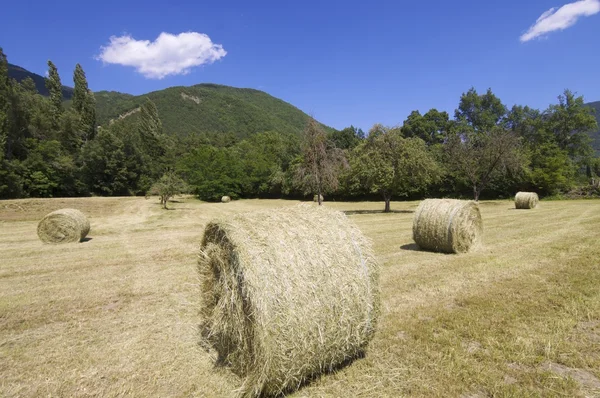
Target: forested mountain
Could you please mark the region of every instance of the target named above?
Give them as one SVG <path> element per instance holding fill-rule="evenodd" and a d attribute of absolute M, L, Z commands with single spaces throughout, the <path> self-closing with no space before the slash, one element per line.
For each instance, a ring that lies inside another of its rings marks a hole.
<path fill-rule="evenodd" d="M 306 127 L 309 116 L 291 104 L 258 90 L 211 84 L 200 84 L 189 87 L 173 87 L 139 96 L 103 91 L 95 93 L 98 121 L 99 125 L 108 125 L 111 120 L 124 119 L 125 123 L 135 124 L 139 118 L 138 108 L 149 98 L 155 103 L 165 132 L 182 137 L 202 133 L 233 133 L 239 138 L 244 138 L 255 133 L 267 131 L 275 131 L 298 134 Z M 334 129 L 324 126 L 329 132 Z"/>
<path fill-rule="evenodd" d="M 596 131 L 589 134 L 592 139 L 592 145 L 594 149 L 595 149 L 597 154 L 600 154 L 600 129 Z M 595 101 L 597 102 L 593 102 L 586 104 L 586 105 L 594 109 L 595 109 L 595 116 L 598 122 L 599 127 L 600 125 L 600 101 Z"/>
<path fill-rule="evenodd" d="M 14 79 L 18 82 L 22 82 L 25 78 L 30 77 L 34 82 L 36 88 L 39 93 L 47 97 L 49 94 L 48 90 L 45 85 L 45 78 L 42 76 L 29 71 L 19 66 L 8 63 L 8 73 L 9 77 Z M 62 90 L 62 95 L 65 100 L 71 99 L 73 92 L 73 88 L 63 85 Z"/>
<path fill-rule="evenodd" d="M 376 123 L 367 134 L 352 126 L 338 131 L 322 125 L 295 107 L 262 91 L 207 84 L 185 87 L 173 87 L 139 96 L 105 91 L 94 93 L 90 91 L 84 69 L 77 63 L 72 71 L 59 71 L 54 63 L 48 61 L 47 79 L 9 64 L 6 56 L 0 47 L 0 198 L 76 196 L 96 195 L 111 196 L 157 193 L 165 198 L 177 191 L 193 192 L 202 200 L 218 200 L 224 195 L 234 198 L 324 196 L 339 199 L 384 198 L 386 212 L 392 198 L 450 197 L 507 198 L 519 190 L 534 191 L 541 195 L 600 196 L 600 156 L 594 156 L 587 135 L 593 136 L 595 150 L 600 154 L 600 136 L 597 119 L 600 114 L 600 102 L 585 104 L 584 99 L 567 90 L 545 110 L 521 106 L 507 107 L 490 89 L 480 94 L 473 88 L 462 94 L 452 117 L 448 112 L 431 109 L 423 114 L 415 109 L 400 126 L 388 127 Z M 62 81 L 74 81 L 74 88 L 65 95 Z"/>

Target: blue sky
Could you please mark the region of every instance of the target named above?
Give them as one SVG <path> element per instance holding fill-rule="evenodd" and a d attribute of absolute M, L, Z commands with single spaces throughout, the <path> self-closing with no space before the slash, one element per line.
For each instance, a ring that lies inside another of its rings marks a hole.
<path fill-rule="evenodd" d="M 473 86 L 480 92 L 490 88 L 506 105 L 521 104 L 545 109 L 567 87 L 591 101 L 600 99 L 600 0 L 542 0 L 490 2 L 482 1 L 281 1 L 127 1 L 76 2 L 68 0 L 53 2 L 46 1 L 13 1 L 3 4 L 0 42 L 10 62 L 40 74 L 45 72 L 48 58 L 57 65 L 64 84 L 72 85 L 72 72 L 76 63 L 83 65 L 91 90 L 110 90 L 140 94 L 172 86 L 197 84 L 206 82 L 261 89 L 292 104 L 327 124 L 340 129 L 351 124 L 367 130 L 375 123 L 399 125 L 412 110 L 426 111 L 435 108 L 453 113 L 461 94 Z"/>

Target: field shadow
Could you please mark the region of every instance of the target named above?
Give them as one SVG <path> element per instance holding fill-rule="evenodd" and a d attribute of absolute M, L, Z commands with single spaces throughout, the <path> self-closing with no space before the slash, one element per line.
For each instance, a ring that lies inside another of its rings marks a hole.
<path fill-rule="evenodd" d="M 344 214 L 349 215 L 375 214 L 410 214 L 414 213 L 414 210 L 391 210 L 387 213 L 382 210 L 349 210 L 347 211 L 343 211 Z"/>
<path fill-rule="evenodd" d="M 300 383 L 287 388 L 275 397 L 284 397 L 291 393 L 298 392 L 303 388 L 322 378 L 336 373 L 351 365 L 356 361 L 366 358 L 366 352 L 363 347 L 342 362 L 305 376 Z M 203 324 L 197 325 L 199 334 L 199 340 L 197 340 L 197 347 L 213 358 L 213 365 L 215 369 L 227 369 L 244 380 L 245 375 L 233 368 L 227 359 L 227 350 L 219 352 L 219 347 L 214 346 L 207 337 L 208 330 L 207 325 Z M 257 397 L 269 397 L 261 392 Z M 227 347 L 229 350 L 231 347 Z"/>
<path fill-rule="evenodd" d="M 94 238 L 88 237 L 82 239 L 81 238 L 80 243 L 85 243 L 90 241 Z"/>
<path fill-rule="evenodd" d="M 400 249 L 410 251 L 422 251 L 416 243 L 409 243 L 411 244 L 406 244 L 401 246 Z"/>

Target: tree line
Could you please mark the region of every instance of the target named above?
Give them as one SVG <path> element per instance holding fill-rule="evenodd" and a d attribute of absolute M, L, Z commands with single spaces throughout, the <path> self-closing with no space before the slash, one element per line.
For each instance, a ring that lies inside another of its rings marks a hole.
<path fill-rule="evenodd" d="M 0 198 L 84 196 L 94 195 L 111 196 L 157 194 L 166 202 L 174 193 L 185 191 L 209 201 L 218 200 L 225 195 L 235 198 L 298 198 L 315 195 L 339 199 L 383 199 L 388 211 L 392 199 L 430 197 L 508 198 L 519 190 L 535 191 L 544 196 L 576 192 L 582 196 L 599 195 L 600 158 L 595 155 L 587 133 L 598 129 L 596 119 L 581 97 L 567 90 L 557 98 L 559 102 L 542 111 L 525 106 L 506 107 L 491 90 L 481 94 L 472 88 L 462 95 L 452 119 L 448 113 L 432 109 L 424 114 L 414 110 L 400 126 L 375 125 L 366 133 L 352 126 L 338 131 L 326 131 L 312 118 L 302 134 L 284 131 L 264 131 L 239 140 L 234 133 L 203 134 L 185 137 L 165 133 L 155 104 L 149 99 L 140 108 L 138 121 L 133 125 L 119 120 L 97 127 L 95 101 L 81 66 L 76 64 L 73 74 L 74 92 L 72 101 L 63 101 L 61 80 L 55 65 L 49 61 L 46 83 L 50 97 L 38 95 L 31 78 L 18 82 L 9 78 L 7 59 L 0 48 Z"/>

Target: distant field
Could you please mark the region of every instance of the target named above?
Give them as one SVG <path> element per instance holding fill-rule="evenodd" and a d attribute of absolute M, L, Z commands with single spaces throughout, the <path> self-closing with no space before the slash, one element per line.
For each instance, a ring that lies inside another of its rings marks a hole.
<path fill-rule="evenodd" d="M 346 213 L 373 242 L 375 253 L 382 267 L 381 278 L 383 309 L 379 329 L 365 356 L 334 374 L 324 376 L 295 393 L 294 397 L 349 397 L 600 397 L 600 200 L 543 202 L 537 210 L 514 210 L 511 201 L 481 202 L 484 225 L 484 247 L 475 254 L 449 255 L 417 251 L 412 240 L 412 216 L 418 202 L 392 202 L 392 214 L 382 214 L 383 203 L 325 203 Z M 88 198 L 0 201 L 0 397 L 58 397 L 123 396 L 148 397 L 230 397 L 241 382 L 226 369 L 214 367 L 212 358 L 198 345 L 199 291 L 195 266 L 197 250 L 205 224 L 214 217 L 261 208 L 293 205 L 298 202 L 277 200 L 247 200 L 211 205 L 188 197 L 170 205 L 174 210 L 162 211 L 156 198 Z M 36 235 L 37 221 L 48 212 L 63 207 L 77 207 L 89 215 L 92 227 L 88 242 L 54 246 L 41 244 Z"/>

